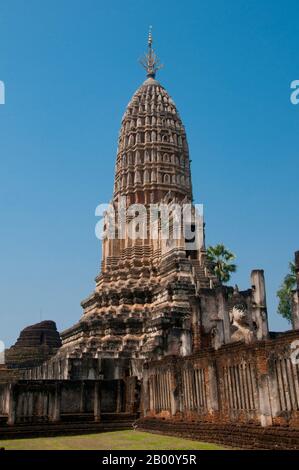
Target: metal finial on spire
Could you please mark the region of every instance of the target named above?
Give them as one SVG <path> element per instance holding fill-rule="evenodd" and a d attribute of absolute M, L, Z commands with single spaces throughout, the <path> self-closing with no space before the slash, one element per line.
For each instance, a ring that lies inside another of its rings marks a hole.
<path fill-rule="evenodd" d="M 152 47 L 153 40 L 152 37 L 152 27 L 151 25 L 149 29 L 148 42 L 148 51 L 140 61 L 141 65 L 144 67 L 147 72 L 147 77 L 151 78 L 155 78 L 156 72 L 163 67 L 163 64 L 161 64 Z"/>
<path fill-rule="evenodd" d="M 152 45 L 152 41 L 153 43 L 152 38 L 152 26 L 149 26 L 149 30 L 148 41 L 148 46 L 151 47 Z"/>

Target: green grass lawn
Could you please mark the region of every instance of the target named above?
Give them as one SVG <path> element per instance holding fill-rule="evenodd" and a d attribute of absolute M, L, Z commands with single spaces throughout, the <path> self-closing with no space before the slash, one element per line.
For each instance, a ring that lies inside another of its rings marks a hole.
<path fill-rule="evenodd" d="M 0 440 L 0 446 L 10 450 L 220 450 L 224 448 L 215 444 L 196 441 L 174 437 L 138 431 L 129 430 L 125 431 L 109 432 L 89 435 L 67 436 L 7 440 Z"/>

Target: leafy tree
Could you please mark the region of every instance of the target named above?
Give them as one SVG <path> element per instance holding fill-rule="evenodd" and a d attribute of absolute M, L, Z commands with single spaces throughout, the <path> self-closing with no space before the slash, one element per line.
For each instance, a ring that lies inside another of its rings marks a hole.
<path fill-rule="evenodd" d="M 277 296 L 279 300 L 278 311 L 279 314 L 290 322 L 292 317 L 292 292 L 296 286 L 296 272 L 294 263 L 290 262 L 289 265 L 290 272 L 285 276 L 282 284 L 277 292 Z"/>
<path fill-rule="evenodd" d="M 217 277 L 219 281 L 224 283 L 229 281 L 232 273 L 233 273 L 237 270 L 237 266 L 231 262 L 236 258 L 234 254 L 227 249 L 225 247 L 223 244 L 218 244 L 212 248 L 212 246 L 208 247 L 207 252 L 207 258 L 210 262 L 212 266 L 213 272 Z"/>

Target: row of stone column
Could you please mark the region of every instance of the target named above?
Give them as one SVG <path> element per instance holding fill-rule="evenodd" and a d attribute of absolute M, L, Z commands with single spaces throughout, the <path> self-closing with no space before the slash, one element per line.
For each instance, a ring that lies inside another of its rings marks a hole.
<path fill-rule="evenodd" d="M 242 363 L 225 367 L 223 369 L 223 382 L 224 406 L 232 410 L 239 410 L 252 411 L 257 409 L 257 404 L 258 398 L 256 378 L 253 372 L 253 366 L 249 363 L 242 362 Z"/>
<path fill-rule="evenodd" d="M 275 374 L 271 381 L 275 380 L 277 392 L 276 401 L 277 412 L 283 413 L 293 411 L 297 412 L 299 409 L 299 364 L 296 364 L 291 358 L 287 357 L 277 358 L 274 362 L 274 368 Z M 273 397 L 275 394 L 275 390 L 273 390 Z"/>
<path fill-rule="evenodd" d="M 149 390 L 150 403 L 150 407 L 157 412 L 165 410 L 171 411 L 171 373 L 168 371 L 165 372 L 162 372 L 158 375 L 152 376 L 149 385 L 150 389 Z"/>
<path fill-rule="evenodd" d="M 185 411 L 186 410 L 207 411 L 207 398 L 206 394 L 205 371 L 202 367 L 199 369 L 185 369 L 182 371 L 183 391 L 183 397 Z"/>
<path fill-rule="evenodd" d="M 7 398 L 8 404 L 7 408 L 8 416 L 8 424 L 13 425 L 19 422 L 26 421 L 28 422 L 33 421 L 37 418 L 43 418 L 48 421 L 53 422 L 59 422 L 61 417 L 61 396 L 62 388 L 59 382 L 50 385 L 41 383 L 40 390 L 34 389 L 14 383 L 9 384 L 7 391 Z M 100 421 L 101 417 L 101 390 L 100 381 L 94 381 L 94 417 L 95 421 Z M 118 384 L 117 397 L 117 410 L 121 412 L 121 395 L 120 384 Z M 81 399 L 80 408 L 84 413 L 84 405 L 82 400 L 84 400 L 84 386 L 82 381 L 81 394 Z"/>
<path fill-rule="evenodd" d="M 174 416 L 178 413 L 183 413 L 186 411 L 194 411 L 200 413 L 216 412 L 219 408 L 216 376 L 216 372 L 214 367 L 203 368 L 179 367 L 175 364 L 169 366 L 168 371 L 162 371 L 159 369 L 152 371 L 144 369 L 143 388 L 143 409 L 145 415 L 154 413 L 168 412 L 170 416 Z"/>
<path fill-rule="evenodd" d="M 237 361 L 235 357 L 227 357 L 227 351 L 215 358 L 204 359 L 205 367 L 194 366 L 192 361 L 184 360 L 169 362 L 165 361 L 164 367 L 168 365 L 168 372 L 160 367 L 144 368 L 143 391 L 143 410 L 145 415 L 160 415 L 164 412 L 168 412 L 170 417 L 178 414 L 182 416 L 190 412 L 200 415 L 209 415 L 218 420 L 226 420 L 231 419 L 232 423 L 242 419 L 259 421 L 262 426 L 270 426 L 287 413 L 297 413 L 299 409 L 299 364 L 293 362 L 289 355 L 288 342 L 284 343 L 278 345 L 276 354 L 269 345 L 262 344 L 250 351 L 251 359 Z M 289 342 L 294 339 L 290 337 Z"/>
<path fill-rule="evenodd" d="M 44 363 L 39 366 L 24 370 L 22 376 L 23 379 L 28 380 L 43 380 L 48 379 L 53 380 L 51 379 L 61 380 L 69 378 L 69 361 L 66 357 L 66 359 L 52 359 Z"/>
<path fill-rule="evenodd" d="M 47 386 L 39 391 L 25 387 L 21 388 L 16 383 L 10 383 L 8 389 L 8 424 L 13 425 L 17 422 L 27 421 L 28 422 L 32 421 L 37 418 L 42 418 L 54 422 L 60 420 L 60 405 L 61 401 L 60 396 L 60 390 L 59 383 L 51 387 L 47 387 Z"/>

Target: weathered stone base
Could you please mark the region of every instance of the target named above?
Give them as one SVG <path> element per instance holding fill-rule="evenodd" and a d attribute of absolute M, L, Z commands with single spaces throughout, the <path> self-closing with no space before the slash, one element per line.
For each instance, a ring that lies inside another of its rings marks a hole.
<path fill-rule="evenodd" d="M 144 416 L 149 418 L 170 419 L 173 423 L 180 421 L 230 425 L 285 426 L 299 430 L 299 366 L 292 355 L 293 347 L 299 339 L 298 330 L 281 334 L 274 339 L 256 342 L 250 345 L 241 342 L 223 346 L 217 350 L 207 349 L 186 357 L 169 356 L 157 361 L 146 362 L 143 373 L 142 400 Z"/>
<path fill-rule="evenodd" d="M 161 434 L 176 436 L 207 442 L 211 442 L 235 448 L 252 449 L 277 450 L 299 450 L 299 429 L 276 426 L 265 428 L 254 424 L 250 425 L 230 424 L 193 423 L 188 421 L 166 420 L 154 418 L 143 418 L 137 421 L 138 429 Z"/>
<path fill-rule="evenodd" d="M 137 382 L 135 377 L 129 377 L 123 380 L 76 380 L 21 380 L 14 382 L 0 384 L 0 422 L 12 427 L 25 425 L 32 426 L 47 426 L 52 423 L 68 422 L 101 422 L 102 415 L 113 414 L 121 416 L 125 413 L 134 414 L 138 412 L 138 397 L 136 405 Z"/>
<path fill-rule="evenodd" d="M 62 416 L 60 423 L 34 423 L 10 426 L 9 426 L 0 420 L 0 432 L 1 440 L 37 437 L 52 437 L 62 435 L 77 435 L 97 433 L 116 431 L 132 429 L 132 424 L 137 420 L 137 415 L 128 413 L 111 413 L 106 414 L 102 414 L 100 422 L 93 422 L 93 416 L 74 416 L 70 417 Z"/>

